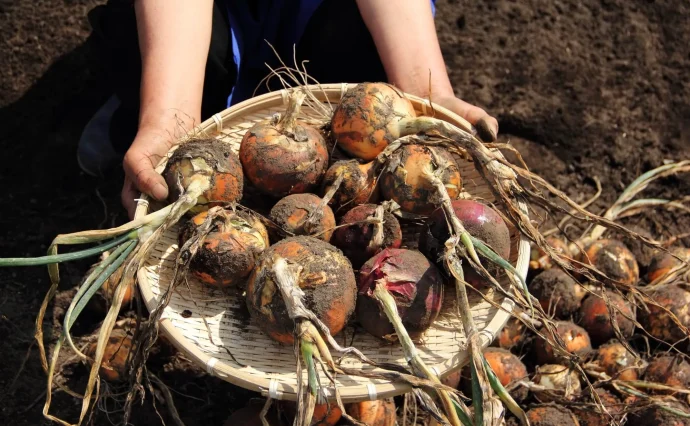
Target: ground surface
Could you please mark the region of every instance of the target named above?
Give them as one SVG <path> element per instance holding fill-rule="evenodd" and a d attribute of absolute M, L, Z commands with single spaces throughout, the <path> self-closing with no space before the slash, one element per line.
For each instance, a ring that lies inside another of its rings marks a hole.
<path fill-rule="evenodd" d="M 690 35 L 687 31 L 690 5 L 674 1 L 626 1 L 622 0 L 465 2 L 446 0 L 438 2 L 438 30 L 456 92 L 470 102 L 483 106 L 499 119 L 503 141 L 513 142 L 534 170 L 579 201 L 594 194 L 593 176 L 600 178 L 604 192 L 592 208 L 598 211 L 614 200 L 622 188 L 641 173 L 668 160 L 688 159 L 690 152 Z M 74 153 L 81 128 L 110 94 L 90 36 L 86 13 L 99 2 L 84 0 L 50 0 L 19 2 L 1 0 L 0 5 L 0 54 L 3 64 L 0 74 L 0 115 L 3 164 L 0 174 L 0 257 L 43 254 L 54 235 L 80 230 L 109 227 L 126 219 L 119 203 L 120 175 L 102 181 L 80 173 Z M 48 286 L 45 268 L 0 269 L 0 336 L 3 358 L 0 369 L 0 424 L 47 425 L 41 413 L 44 400 L 45 379 L 33 341 L 34 319 Z M 161 379 L 180 393 L 173 393 L 181 415 L 187 425 L 220 424 L 230 410 L 240 406 L 252 395 L 189 368 L 179 359 L 163 358 L 157 367 Z M 688 230 L 689 220 L 676 214 L 656 212 L 634 220 L 658 239 Z M 649 190 L 655 196 L 680 197 L 690 193 L 690 181 L 671 177 Z M 57 392 L 51 412 L 75 422 L 81 406 L 74 399 Z M 62 267 L 64 289 L 76 285 L 89 263 L 73 263 Z M 137 409 L 133 425 L 156 424 L 156 414 L 149 408 Z M 103 413 L 114 407 L 104 407 L 96 424 L 108 424 Z"/>

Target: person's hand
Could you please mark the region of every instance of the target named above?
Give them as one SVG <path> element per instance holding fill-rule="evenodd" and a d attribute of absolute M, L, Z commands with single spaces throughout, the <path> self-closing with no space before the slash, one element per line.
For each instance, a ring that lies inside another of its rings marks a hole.
<path fill-rule="evenodd" d="M 172 146 L 170 134 L 162 129 L 144 127 L 140 129 L 131 146 L 125 155 L 123 161 L 123 166 L 125 173 L 125 179 L 121 195 L 121 200 L 131 220 L 133 218 L 136 208 L 136 200 L 143 192 L 158 201 L 165 200 L 168 195 L 168 188 L 164 179 L 155 169 L 159 162 L 167 153 Z"/>
<path fill-rule="evenodd" d="M 487 113 L 484 109 L 470 104 L 454 96 L 448 96 L 431 99 L 437 104 L 457 114 L 466 120 L 476 128 L 477 135 L 483 142 L 494 142 L 498 134 L 498 121 Z"/>

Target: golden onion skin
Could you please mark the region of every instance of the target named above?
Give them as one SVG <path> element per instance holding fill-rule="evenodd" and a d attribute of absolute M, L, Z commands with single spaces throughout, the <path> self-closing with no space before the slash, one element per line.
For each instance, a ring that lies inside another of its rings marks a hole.
<path fill-rule="evenodd" d="M 331 130 L 337 144 L 340 148 L 351 156 L 367 161 L 373 160 L 391 143 L 400 137 L 400 133 L 398 124 L 402 119 L 415 117 L 416 113 L 412 104 L 401 92 L 388 83 L 360 83 L 347 91 L 336 108 L 331 121 Z"/>

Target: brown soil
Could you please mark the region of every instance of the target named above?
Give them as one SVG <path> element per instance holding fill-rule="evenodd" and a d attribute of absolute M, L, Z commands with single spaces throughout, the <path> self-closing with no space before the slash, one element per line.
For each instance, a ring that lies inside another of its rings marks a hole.
<path fill-rule="evenodd" d="M 500 140 L 514 144 L 532 169 L 579 201 L 595 193 L 594 176 L 600 178 L 604 193 L 590 209 L 602 212 L 636 176 L 668 159 L 677 160 L 690 157 L 690 35 L 687 30 L 690 8 L 687 3 L 668 0 L 633 2 L 621 0 L 460 2 L 456 0 L 439 0 L 437 22 L 442 48 L 458 95 L 487 109 L 500 120 Z M 4 61 L 0 74 L 0 118 L 4 159 L 0 180 L 2 187 L 0 222 L 0 257 L 42 255 L 56 234 L 123 224 L 127 217 L 120 204 L 121 172 L 102 180 L 81 174 L 74 155 L 80 132 L 93 113 L 110 96 L 98 48 L 90 36 L 86 13 L 103 0 L 44 0 L 25 2 L 0 0 L 0 56 Z M 45 267 L 0 269 L 0 335 L 3 357 L 0 372 L 0 423 L 20 426 L 49 424 L 42 416 L 45 379 L 33 341 L 34 319 L 49 283 Z M 179 356 L 154 358 L 150 367 L 172 389 L 179 413 L 187 426 L 221 424 L 228 415 L 256 395 L 208 375 Z M 662 238 L 688 231 L 690 220 L 678 213 L 659 210 L 625 220 L 648 231 L 653 237 Z M 663 179 L 644 192 L 658 197 L 677 198 L 690 193 L 690 179 L 682 176 Z M 61 265 L 61 289 L 68 290 L 77 284 L 91 262 L 85 261 Z M 75 399 L 57 392 L 50 413 L 76 421 L 80 407 Z M 132 425 L 161 424 L 149 401 L 136 406 Z M 91 332 L 101 317 L 87 314 L 74 328 L 84 334 Z M 45 340 L 53 343 L 58 330 L 48 315 Z M 104 412 L 99 410 L 94 424 L 109 424 Z M 167 424 L 173 424 L 161 402 L 156 403 Z M 690 237 L 680 241 L 690 246 Z"/>

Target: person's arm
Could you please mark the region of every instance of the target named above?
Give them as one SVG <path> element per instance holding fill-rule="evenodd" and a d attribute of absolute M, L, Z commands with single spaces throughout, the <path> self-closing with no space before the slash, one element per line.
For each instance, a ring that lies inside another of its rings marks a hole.
<path fill-rule="evenodd" d="M 433 101 L 451 110 L 466 119 L 482 132 L 488 127 L 494 139 L 498 130 L 497 120 L 489 115 L 482 109 L 456 98 L 447 73 L 446 66 L 440 48 L 429 0 L 357 0 L 358 7 L 366 25 L 372 35 L 390 83 L 409 93 L 422 97 L 430 96 Z M 431 87 L 428 85 L 431 72 Z"/>
<path fill-rule="evenodd" d="M 124 158 L 125 183 L 122 193 L 122 201 L 131 218 L 135 207 L 135 200 L 141 191 L 161 201 L 167 197 L 168 189 L 164 179 L 154 168 L 168 151 L 173 141 L 173 136 L 179 131 L 180 121 L 184 122 L 185 132 L 200 121 L 204 77 L 211 36 L 213 0 L 137 0 L 135 6 L 139 41 L 142 60 L 142 75 L 140 91 L 140 106 L 139 129 L 136 137 Z"/>

